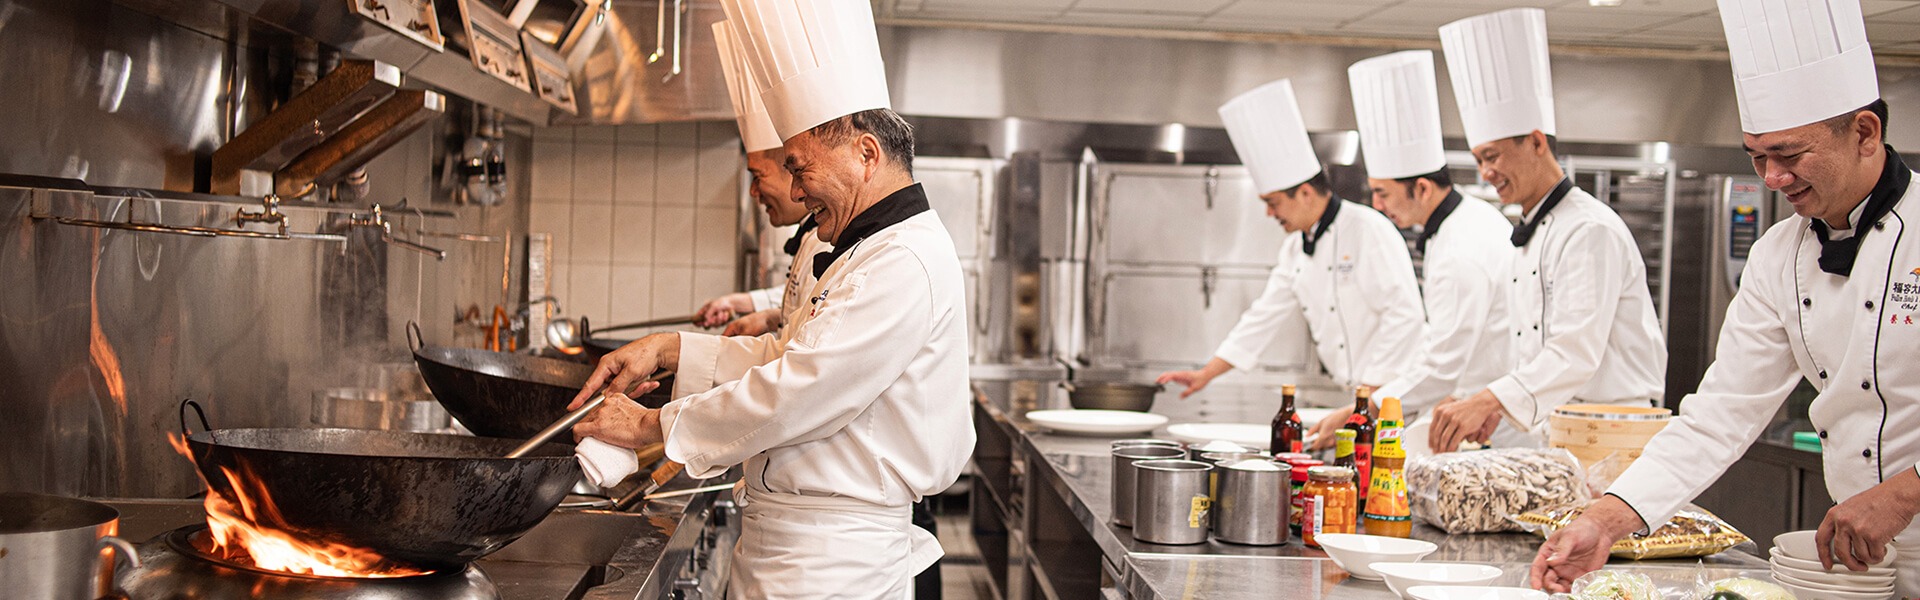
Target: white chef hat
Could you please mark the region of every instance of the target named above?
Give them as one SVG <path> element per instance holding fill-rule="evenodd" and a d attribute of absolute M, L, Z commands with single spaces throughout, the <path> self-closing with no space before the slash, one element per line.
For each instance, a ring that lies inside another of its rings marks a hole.
<path fill-rule="evenodd" d="M 1233 98 L 1218 109 L 1236 152 L 1251 174 L 1259 194 L 1263 195 L 1297 186 L 1319 173 L 1322 167 L 1313 149 L 1289 79 L 1281 79 L 1261 86 Z"/>
<path fill-rule="evenodd" d="M 758 152 L 780 147 L 783 141 L 775 132 L 772 122 L 762 101 L 758 84 L 747 65 L 746 54 L 731 30 L 731 21 L 721 21 L 713 24 L 716 46 L 720 55 L 720 62 L 742 140 L 747 152 Z"/>
<path fill-rule="evenodd" d="M 1719 0 L 1719 10 L 1728 43 L 1743 131 L 1756 134 L 1772 132 L 1814 123 L 1858 109 L 1880 98 L 1874 61 L 1868 42 L 1859 0 Z"/>
<path fill-rule="evenodd" d="M 1536 130 L 1552 136 L 1556 132 L 1549 63 L 1545 12 L 1537 8 L 1515 8 L 1467 18 L 1444 25 L 1438 29 L 1469 146 L 1476 146 L 1489 141 L 1528 134 Z"/>
<path fill-rule="evenodd" d="M 1430 174 L 1446 167 L 1432 52 L 1427 50 L 1411 50 L 1362 60 L 1350 66 L 1348 71 L 1359 134 L 1369 178 L 1398 179 Z"/>
<path fill-rule="evenodd" d="M 871 109 L 892 108 L 871 9 L 867 0 L 722 0 L 723 7 L 748 56 L 749 70 L 757 79 L 768 114 L 782 141 L 833 119 Z"/>

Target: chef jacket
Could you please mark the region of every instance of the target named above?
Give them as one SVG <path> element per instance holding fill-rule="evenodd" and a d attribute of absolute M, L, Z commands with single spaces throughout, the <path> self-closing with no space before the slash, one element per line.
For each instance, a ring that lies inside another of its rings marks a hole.
<path fill-rule="evenodd" d="M 1391 221 L 1371 208 L 1334 198 L 1333 219 L 1315 240 L 1315 253 L 1306 253 L 1305 234 L 1289 236 L 1282 244 L 1278 260 L 1261 295 L 1246 310 L 1213 355 L 1239 368 L 1251 368 L 1287 320 L 1304 317 L 1321 363 L 1333 380 L 1341 386 L 1380 385 L 1413 368 L 1425 329 L 1419 293 L 1405 241 Z"/>
<path fill-rule="evenodd" d="M 1649 406 L 1663 397 L 1666 348 L 1649 290 L 1643 258 L 1630 230 L 1613 210 L 1583 190 L 1573 187 L 1554 207 L 1526 218 L 1537 224 L 1530 239 L 1518 249 L 1509 278 L 1511 371 L 1487 386 L 1522 428 L 1541 433 L 1554 408 L 1571 403 Z"/>
<path fill-rule="evenodd" d="M 1398 397 L 1409 416 L 1425 412 L 1447 396 L 1467 397 L 1504 375 L 1512 364 L 1508 356 L 1509 336 L 1508 288 L 1510 267 L 1514 250 L 1508 240 L 1513 227 L 1499 210 L 1484 200 L 1461 196 L 1456 190 L 1435 212 L 1423 229 L 1424 284 L 1421 291 L 1426 314 L 1427 333 L 1422 352 L 1411 369 L 1378 390 L 1374 397 Z"/>
<path fill-rule="evenodd" d="M 831 251 L 832 245 L 818 239 L 815 220 L 810 216 L 804 220 L 792 239 L 787 242 L 786 248 L 792 257 L 783 286 L 777 289 L 772 287 L 750 290 L 748 294 L 755 312 L 771 309 L 782 309 L 797 306 L 797 297 L 813 283 L 812 266 L 813 258 L 816 254 Z"/>
<path fill-rule="evenodd" d="M 1920 463 L 1920 346 L 1920 200 L 1915 185 L 1900 189 L 1883 177 L 1881 187 L 1900 196 L 1890 213 L 1870 223 L 1850 222 L 1856 234 L 1864 232 L 1850 276 L 1830 275 L 1819 267 L 1822 245 L 1811 228 L 1811 220 L 1797 215 L 1772 226 L 1753 247 L 1719 336 L 1716 361 L 1707 369 L 1697 392 L 1684 398 L 1677 416 L 1649 442 L 1643 454 L 1608 490 L 1630 504 L 1648 524 L 1662 524 L 1714 481 L 1761 435 L 1799 380 L 1806 379 L 1818 391 L 1808 415 L 1820 438 L 1826 485 L 1831 497 L 1841 502 Z M 1906 560 L 1911 547 L 1901 547 L 1898 583 L 1902 598 L 1920 595 L 1919 573 Z M 1920 520 L 1897 536 L 1908 545 L 1920 540 Z M 1888 166 L 1905 171 L 1895 158 Z"/>
<path fill-rule="evenodd" d="M 847 249 L 808 256 L 813 274 L 825 269 L 791 310 L 783 332 L 753 337 L 683 333 L 673 400 L 660 413 L 669 458 L 684 463 L 691 477 L 713 477 L 742 462 L 745 484 L 754 493 L 849 500 L 873 506 L 901 507 L 951 486 L 968 461 L 975 441 L 969 415 L 967 318 L 962 273 L 951 239 L 917 183 L 894 193 L 856 217 L 841 236 Z M 868 235 L 858 231 L 873 216 L 898 211 L 906 203 L 921 209 Z"/>

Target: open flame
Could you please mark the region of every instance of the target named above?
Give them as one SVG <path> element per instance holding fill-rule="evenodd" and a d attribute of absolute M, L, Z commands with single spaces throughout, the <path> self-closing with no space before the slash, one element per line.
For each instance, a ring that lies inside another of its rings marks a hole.
<path fill-rule="evenodd" d="M 271 571 L 332 577 L 383 578 L 414 576 L 432 572 L 396 566 L 372 550 L 319 540 L 308 540 L 289 532 L 268 491 L 242 465 L 241 471 L 220 467 L 234 498 L 225 497 L 209 484 L 204 505 L 213 553 L 223 559 Z M 192 454 L 184 437 L 169 432 L 168 439 L 177 451 L 192 460 Z"/>
<path fill-rule="evenodd" d="M 90 360 L 101 373 L 109 395 L 121 415 L 125 415 L 128 409 L 126 387 L 118 357 L 102 328 L 100 315 L 98 294 L 99 290 L 98 278 L 99 274 L 100 252 L 95 252 L 92 258 L 89 288 L 89 342 L 88 347 Z"/>

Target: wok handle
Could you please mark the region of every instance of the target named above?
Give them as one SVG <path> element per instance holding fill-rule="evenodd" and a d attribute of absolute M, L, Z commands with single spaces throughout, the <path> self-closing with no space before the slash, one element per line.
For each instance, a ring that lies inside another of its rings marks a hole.
<path fill-rule="evenodd" d="M 179 408 L 179 414 L 182 436 L 187 437 L 191 436 L 192 432 L 189 426 L 187 418 L 187 411 L 190 407 L 197 416 L 202 427 L 202 431 L 208 431 L 212 430 L 201 406 L 195 401 L 190 398 L 183 400 Z"/>
<path fill-rule="evenodd" d="M 515 459 L 522 458 L 550 440 L 561 432 L 569 429 L 585 418 L 587 414 L 601 406 L 606 401 L 607 395 L 602 393 L 596 395 L 579 408 L 572 411 L 540 431 L 508 453 L 505 457 L 509 459 Z"/>
<path fill-rule="evenodd" d="M 424 346 L 424 337 L 416 321 L 409 320 L 406 326 L 406 333 L 410 351 L 418 352 Z"/>
<path fill-rule="evenodd" d="M 684 469 L 685 465 L 668 459 L 666 463 L 651 473 L 647 482 L 615 501 L 614 510 L 623 512 L 638 503 L 680 474 Z"/>

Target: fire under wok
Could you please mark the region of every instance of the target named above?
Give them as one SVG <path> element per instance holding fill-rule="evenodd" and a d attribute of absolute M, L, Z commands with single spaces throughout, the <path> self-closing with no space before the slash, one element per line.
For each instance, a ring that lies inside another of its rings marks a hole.
<path fill-rule="evenodd" d="M 209 429 L 201 414 L 202 432 L 192 433 L 187 429 L 186 410 L 200 408 L 189 400 L 181 406 L 182 430 L 192 459 L 213 492 L 238 505 L 245 497 L 256 525 L 306 538 L 369 550 L 397 565 L 425 570 L 455 569 L 506 546 L 543 520 L 561 501 L 582 474 L 570 446 L 552 442 L 519 459 L 502 458 L 521 441 L 407 432 L 343 429 Z"/>
<path fill-rule="evenodd" d="M 471 431 L 480 436 L 522 439 L 530 437 L 566 414 L 566 407 L 590 378 L 594 366 L 570 361 L 477 349 L 428 346 L 420 339 L 417 327 L 409 325 L 409 341 L 424 380 L 441 405 Z M 669 400 L 673 381 L 669 378 L 662 381 L 660 388 L 635 400 L 643 405 L 657 409 Z"/>

